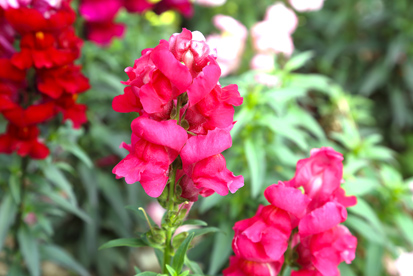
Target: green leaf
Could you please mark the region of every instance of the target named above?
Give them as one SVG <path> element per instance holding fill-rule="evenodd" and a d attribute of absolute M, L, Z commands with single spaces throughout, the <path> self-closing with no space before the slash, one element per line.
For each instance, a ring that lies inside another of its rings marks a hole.
<path fill-rule="evenodd" d="M 373 209 L 367 202 L 360 198 L 358 198 L 358 200 L 357 205 L 349 208 L 348 209 L 351 213 L 356 214 L 361 217 L 365 219 L 370 223 L 372 227 L 376 229 L 376 231 L 384 235 L 383 226 L 381 222 L 377 216 L 375 211 Z"/>
<path fill-rule="evenodd" d="M 19 204 L 21 199 L 21 193 L 20 188 L 19 177 L 15 174 L 12 173 L 10 176 L 9 181 L 9 185 L 10 191 L 16 204 Z"/>
<path fill-rule="evenodd" d="M 92 168 L 93 166 L 93 164 L 91 160 L 84 150 L 74 143 L 73 143 L 63 148 L 70 152 L 81 160 L 88 168 Z"/>
<path fill-rule="evenodd" d="M 356 275 L 352 269 L 351 269 L 349 265 L 344 262 L 339 265 L 339 271 L 340 269 L 341 276 L 356 276 Z"/>
<path fill-rule="evenodd" d="M 74 214 L 86 222 L 89 223 L 91 222 L 91 218 L 82 210 L 72 203 L 68 202 L 66 199 L 59 195 L 53 192 L 45 193 L 45 195 L 48 197 L 63 209 Z"/>
<path fill-rule="evenodd" d="M 207 226 L 207 223 L 201 220 L 195 219 L 187 219 L 189 220 L 185 220 L 182 224 L 183 225 L 194 225 L 203 226 Z"/>
<path fill-rule="evenodd" d="M 136 276 L 155 276 L 162 275 L 155 272 L 143 272 L 135 275 Z"/>
<path fill-rule="evenodd" d="M 189 275 L 190 271 L 188 270 L 184 271 L 178 276 L 185 276 Z"/>
<path fill-rule="evenodd" d="M 177 273 L 180 273 L 182 270 L 186 255 L 186 253 L 189 247 L 191 242 L 195 235 L 194 233 L 190 233 L 188 236 L 182 243 L 177 250 L 174 257 L 172 262 L 172 266 Z"/>
<path fill-rule="evenodd" d="M 219 203 L 224 197 L 219 195 L 219 194 L 214 193 L 214 194 L 208 197 L 204 198 L 201 199 L 201 203 L 199 209 L 200 213 L 202 214 L 206 212 Z"/>
<path fill-rule="evenodd" d="M 202 270 L 198 264 L 197 262 L 193 261 L 186 257 L 185 258 L 185 262 L 184 262 L 187 267 L 194 273 L 200 275 L 204 275 Z"/>
<path fill-rule="evenodd" d="M 71 256 L 65 251 L 61 248 L 55 245 L 43 245 L 40 247 L 40 251 L 43 257 L 44 258 L 52 261 L 70 270 L 75 271 L 78 275 L 83 276 L 88 276 L 90 275 L 88 271 Z"/>
<path fill-rule="evenodd" d="M 367 247 L 366 257 L 365 270 L 363 275 L 366 276 L 373 276 L 382 275 L 382 272 L 383 266 L 381 265 L 384 251 L 384 249 L 381 245 L 374 243 L 370 243 Z"/>
<path fill-rule="evenodd" d="M 136 274 L 137 272 L 137 274 L 142 273 L 140 269 L 138 267 L 134 266 L 134 270 Z"/>
<path fill-rule="evenodd" d="M 161 268 L 162 266 L 163 268 L 163 262 L 164 256 L 163 252 L 159 249 L 156 248 L 154 249 L 156 257 Z"/>
<path fill-rule="evenodd" d="M 245 153 L 249 168 L 251 177 L 251 192 L 253 198 L 257 197 L 260 192 L 263 185 L 265 174 L 265 154 L 261 147 L 258 147 L 256 143 L 252 142 L 252 139 L 247 139 L 244 144 Z"/>
<path fill-rule="evenodd" d="M 17 234 L 19 245 L 31 276 L 41 276 L 40 265 L 40 259 L 37 241 L 30 231 L 24 224 L 22 227 L 20 227 Z"/>
<path fill-rule="evenodd" d="M 377 187 L 379 183 L 378 184 L 377 180 L 363 177 L 358 177 L 356 178 L 351 180 L 347 180 L 342 186 L 349 195 L 361 196 L 368 193 L 373 190 Z"/>
<path fill-rule="evenodd" d="M 218 228 L 214 227 L 208 227 L 204 228 L 198 229 L 193 229 L 188 231 L 188 235 L 192 235 L 190 234 L 194 233 L 195 237 L 198 236 L 210 233 L 217 232 L 218 232 L 222 231 Z"/>
<path fill-rule="evenodd" d="M 314 55 L 312 51 L 307 51 L 294 56 L 285 64 L 284 69 L 285 70 L 289 72 L 300 68 L 311 59 Z"/>
<path fill-rule="evenodd" d="M 54 184 L 63 191 L 65 192 L 69 199 L 73 204 L 77 204 L 75 196 L 71 185 L 64 175 L 57 167 L 52 164 L 47 163 L 44 167 L 43 165 L 43 172 L 45 176 L 48 180 Z"/>
<path fill-rule="evenodd" d="M 221 222 L 218 228 L 223 230 L 223 232 L 217 234 L 214 238 L 213 246 L 211 254 L 211 258 L 208 270 L 208 275 L 216 275 L 222 267 L 227 261 L 232 251 L 231 245 L 232 241 L 232 235 L 228 234 L 232 232 L 232 226 L 227 222 Z"/>
<path fill-rule="evenodd" d="M 411 246 L 413 246 L 413 220 L 408 216 L 404 214 L 400 213 L 395 218 L 396 223 L 401 231 L 404 237 L 407 239 Z"/>
<path fill-rule="evenodd" d="M 171 276 L 178 276 L 177 272 L 169 265 L 167 263 L 166 267 L 168 271 Z"/>
<path fill-rule="evenodd" d="M 0 207 L 0 253 L 2 250 L 3 244 L 6 237 L 8 233 L 9 229 L 15 220 L 17 218 L 15 218 L 17 210 L 17 206 L 13 200 L 12 196 L 10 194 L 6 194 L 3 198 Z"/>
<path fill-rule="evenodd" d="M 388 246 L 386 237 L 381 233 L 376 230 L 368 223 L 366 221 L 355 216 L 349 216 L 345 222 L 345 223 L 349 228 L 353 229 L 357 232 L 362 236 L 368 240 L 375 243 L 382 244 Z"/>
<path fill-rule="evenodd" d="M 142 240 L 143 239 L 135 238 L 122 238 L 120 239 L 112 240 L 108 242 L 107 242 L 99 247 L 99 250 L 109 248 L 116 247 L 120 247 L 124 246 L 129 247 L 142 247 L 147 246 L 149 245 Z"/>

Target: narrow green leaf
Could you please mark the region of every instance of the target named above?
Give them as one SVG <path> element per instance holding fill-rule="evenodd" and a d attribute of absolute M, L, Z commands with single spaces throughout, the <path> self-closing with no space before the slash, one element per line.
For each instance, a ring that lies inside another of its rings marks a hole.
<path fill-rule="evenodd" d="M 172 266 L 177 273 L 180 273 L 182 270 L 186 255 L 186 253 L 189 247 L 191 242 L 195 235 L 194 233 L 190 233 L 188 236 L 182 243 L 177 250 L 174 257 L 172 262 Z"/>
<path fill-rule="evenodd" d="M 155 276 L 162 275 L 155 272 L 151 272 L 147 271 L 148 272 L 144 272 L 134 275 L 137 276 Z"/>
<path fill-rule="evenodd" d="M 349 195 L 361 196 L 367 193 L 368 193 L 377 187 L 379 183 L 378 184 L 377 180 L 363 177 L 358 177 L 356 178 L 351 180 L 347 180 L 342 186 Z"/>
<path fill-rule="evenodd" d="M 349 216 L 346 221 L 345 224 L 346 225 L 350 228 L 357 232 L 362 236 L 368 240 L 375 243 L 382 244 L 388 246 L 386 237 L 381 233 L 377 231 L 377 230 L 364 220 L 359 218 L 360 217 L 353 216 Z"/>
<path fill-rule="evenodd" d="M 339 269 L 341 273 L 341 276 L 356 276 L 356 275 L 352 269 L 349 267 L 351 266 L 343 262 L 339 265 Z"/>
<path fill-rule="evenodd" d="M 28 228 L 24 225 L 24 226 L 20 227 L 17 234 L 19 245 L 31 276 L 40 276 L 41 271 L 40 270 L 40 259 L 37 241 Z"/>
<path fill-rule="evenodd" d="M 10 191 L 16 204 L 19 204 L 21 199 L 21 193 L 20 188 L 19 177 L 15 174 L 11 174 L 9 180 L 9 185 Z"/>
<path fill-rule="evenodd" d="M 43 257 L 44 258 L 52 261 L 77 273 L 78 275 L 83 276 L 88 276 L 90 275 L 88 271 L 79 263 L 71 256 L 65 251 L 61 248 L 55 245 L 43 245 L 40 247 L 40 251 Z"/>
<path fill-rule="evenodd" d="M 367 202 L 360 198 L 358 198 L 358 200 L 357 205 L 349 208 L 348 209 L 351 213 L 356 214 L 361 217 L 366 219 L 376 230 L 378 232 L 384 235 L 383 228 L 383 226 L 381 222 L 377 216 L 375 211 L 373 209 Z"/>
<path fill-rule="evenodd" d="M 8 233 L 9 229 L 15 220 L 17 218 L 15 218 L 17 210 L 17 206 L 13 200 L 12 196 L 10 194 L 6 194 L 3 198 L 2 202 L 0 206 L 0 253 L 2 250 L 3 244 L 6 237 Z"/>
<path fill-rule="evenodd" d="M 214 194 L 208 197 L 204 198 L 201 199 L 201 203 L 199 209 L 200 213 L 203 214 L 212 208 L 220 202 L 224 197 L 219 195 L 219 194 L 214 193 Z"/>
<path fill-rule="evenodd" d="M 244 144 L 244 148 L 248 165 L 250 171 L 251 179 L 251 189 L 252 197 L 257 197 L 260 192 L 262 187 L 265 174 L 265 160 L 264 153 L 261 147 L 256 146 L 256 145 L 251 139 L 247 139 Z"/>
<path fill-rule="evenodd" d="M 220 232 L 221 230 L 219 228 L 213 227 L 205 227 L 207 228 L 195 229 L 189 230 L 188 233 L 190 236 L 193 232 L 196 238 L 197 235 L 198 236 L 210 233 L 216 232 Z"/>
<path fill-rule="evenodd" d="M 156 257 L 161 268 L 162 266 L 163 268 L 163 262 L 164 256 L 163 252 L 159 249 L 156 248 L 154 249 Z"/>
<path fill-rule="evenodd" d="M 193 261 L 186 257 L 184 262 L 185 264 L 192 272 L 193 273 L 200 275 L 204 275 L 202 270 L 198 264 L 197 262 Z"/>
<path fill-rule="evenodd" d="M 401 231 L 404 237 L 407 239 L 411 246 L 413 246 L 413 220 L 408 216 L 404 214 L 400 213 L 395 218 L 396 223 Z"/>
<path fill-rule="evenodd" d="M 203 226 L 207 226 L 207 223 L 201 220 L 195 219 L 187 219 L 189 220 L 185 220 L 182 224 L 183 225 L 194 225 Z"/>
<path fill-rule="evenodd" d="M 44 167 L 43 165 L 43 172 L 45 176 L 48 180 L 54 184 L 63 191 L 65 192 L 69 199 L 73 204 L 77 204 L 75 195 L 74 194 L 72 187 L 70 183 L 65 176 L 57 167 L 52 164 L 47 163 Z"/>
<path fill-rule="evenodd" d="M 93 166 L 93 164 L 91 160 L 84 150 L 74 143 L 71 143 L 66 149 L 81 160 L 88 168 L 92 168 Z"/>
<path fill-rule="evenodd" d="M 137 272 L 137 274 L 142 273 L 140 269 L 138 267 L 134 266 L 134 270 L 136 274 Z"/>
<path fill-rule="evenodd" d="M 167 263 L 166 267 L 170 275 L 171 276 L 178 276 L 177 272 L 169 265 Z"/>
<path fill-rule="evenodd" d="M 294 56 L 285 64 L 284 69 L 285 70 L 289 72 L 300 68 L 314 56 L 313 52 L 309 51 L 307 51 Z"/>
<path fill-rule="evenodd" d="M 85 212 L 66 200 L 66 199 L 59 195 L 53 192 L 51 192 L 46 194 L 48 197 L 63 209 L 74 214 L 83 220 L 88 223 L 91 222 L 91 219 Z"/>
<path fill-rule="evenodd" d="M 125 246 L 128 247 L 142 247 L 147 246 L 149 245 L 142 240 L 143 239 L 135 238 L 122 238 L 120 239 L 112 240 L 108 242 L 107 242 L 99 247 L 99 250 L 108 248 Z"/>
<path fill-rule="evenodd" d="M 381 265 L 384 251 L 384 249 L 381 245 L 374 243 L 370 243 L 367 247 L 366 258 L 364 276 L 373 276 L 382 275 L 382 272 L 383 266 Z"/>
<path fill-rule="evenodd" d="M 223 265 L 227 262 L 229 257 L 232 252 L 231 244 L 232 242 L 232 235 L 229 234 L 232 233 L 232 226 L 228 222 L 223 222 L 219 225 L 219 229 L 222 229 L 223 232 L 217 234 L 214 238 L 213 246 L 211 254 L 211 259 L 208 270 L 208 275 L 215 275 L 219 272 Z"/>

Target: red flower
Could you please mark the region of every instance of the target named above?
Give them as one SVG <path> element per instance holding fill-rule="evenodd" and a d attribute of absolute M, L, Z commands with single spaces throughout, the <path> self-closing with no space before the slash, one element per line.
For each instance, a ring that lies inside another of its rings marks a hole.
<path fill-rule="evenodd" d="M 12 124 L 8 124 L 7 130 L 5 134 L 0 135 L 0 153 L 10 154 L 15 151 L 21 156 L 29 156 L 35 159 L 42 159 L 46 158 L 49 154 L 49 149 L 45 145 L 38 141 L 38 137 L 39 131 L 36 126 L 28 126 L 20 127 Z"/>
<path fill-rule="evenodd" d="M 55 104 L 55 110 L 63 113 L 63 121 L 65 121 L 69 119 L 73 122 L 73 126 L 74 128 L 78 128 L 83 124 L 87 122 L 86 112 L 87 108 L 87 106 L 82 104 L 77 104 L 76 102 L 78 94 L 75 94 L 71 95 L 65 95 L 61 97 L 54 102 Z"/>
<path fill-rule="evenodd" d="M 132 184 L 139 181 L 147 194 L 152 197 L 159 197 L 167 183 L 169 166 L 177 157 L 183 146 L 187 140 L 187 132 L 173 120 L 159 122 L 143 117 L 138 117 L 132 123 L 132 129 L 131 146 L 124 143 L 121 146 L 129 151 L 129 154 L 118 164 L 114 167 L 113 172 L 118 179 L 124 177 L 127 184 Z"/>
<path fill-rule="evenodd" d="M 24 109 L 19 106 L 17 106 L 11 109 L 4 110 L 3 113 L 4 117 L 10 122 L 18 126 L 23 127 L 41 123 L 51 118 L 55 115 L 55 105 L 51 102 L 28 106 L 30 107 L 26 108 L 28 109 Z"/>
<path fill-rule="evenodd" d="M 73 65 L 68 65 L 66 66 L 49 69 L 42 69 L 38 70 L 38 89 L 43 93 L 55 99 L 59 97 L 64 93 L 75 94 L 81 93 L 89 89 L 90 87 L 88 79 L 81 73 L 81 67 Z"/>

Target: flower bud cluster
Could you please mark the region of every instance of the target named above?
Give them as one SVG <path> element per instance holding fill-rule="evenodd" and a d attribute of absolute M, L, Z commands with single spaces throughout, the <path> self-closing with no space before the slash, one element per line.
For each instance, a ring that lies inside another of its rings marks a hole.
<path fill-rule="evenodd" d="M 233 193 L 243 185 L 243 176 L 236 176 L 226 168 L 226 161 L 221 152 L 231 147 L 232 141 L 229 132 L 233 125 L 234 107 L 240 105 L 243 100 L 236 85 L 222 87 L 218 82 L 221 72 L 216 60 L 215 52 L 211 50 L 202 34 L 183 29 L 182 33 L 172 35 L 168 41 L 162 39 L 159 45 L 152 49 L 144 49 L 140 58 L 136 60 L 134 66 L 125 69 L 129 78 L 125 83 L 124 94 L 115 97 L 112 104 L 114 110 L 118 112 L 137 112 L 140 116 L 132 122 L 131 144 L 120 145 L 130 152 L 112 171 L 119 178 L 123 178 L 129 184 L 139 181 L 148 195 L 152 197 L 160 197 L 170 177 L 179 184 L 180 197 L 189 201 L 197 201 L 198 195 L 209 196 L 215 192 L 221 195 L 227 195 L 229 190 Z M 172 170 L 172 163 L 176 164 Z"/>
<path fill-rule="evenodd" d="M 192 4 L 190 0 L 162 0 L 158 1 L 148 0 L 82 0 L 79 8 L 80 14 L 84 17 L 87 36 L 88 39 L 100 45 L 106 45 L 110 43 L 113 37 L 122 37 L 125 31 L 125 25 L 121 23 L 115 23 L 115 17 L 123 6 L 130 13 L 142 13 L 149 10 L 154 10 L 158 15 L 169 10 L 176 10 L 185 16 L 188 17 L 192 16 L 193 12 Z"/>
<path fill-rule="evenodd" d="M 9 154 L 15 151 L 22 156 L 28 155 L 32 158 L 41 159 L 48 157 L 49 149 L 38 140 L 39 130 L 37 125 L 50 119 L 59 113 L 63 113 L 63 120 L 71 119 L 75 128 L 86 122 L 86 106 L 75 102 L 79 93 L 85 92 L 89 87 L 88 79 L 81 72 L 80 66 L 75 65 L 74 61 L 79 57 L 82 41 L 76 36 L 72 25 L 75 19 L 76 14 L 70 6 L 70 0 L 52 1 L 42 0 L 26 1 L 4 1 L 0 3 L 0 111 L 9 122 L 5 134 L 0 135 L 0 152 Z M 15 43 L 19 44 L 18 50 L 14 48 Z M 15 41 L 18 37 L 20 41 Z"/>
<path fill-rule="evenodd" d="M 225 276 L 241 276 L 257 275 L 261 276 L 278 275 L 285 263 L 299 269 L 291 272 L 291 276 L 339 276 L 338 264 L 344 261 L 349 263 L 354 259 L 357 240 L 342 223 L 347 219 L 346 207 L 354 206 L 357 201 L 354 196 L 348 197 L 340 186 L 343 172 L 342 155 L 331 148 L 312 149 L 310 158 L 303 159 L 298 162 L 294 178 L 289 181 L 271 185 L 265 190 L 264 195 L 270 204 L 266 206 L 260 206 L 254 217 L 237 222 L 234 227 L 235 234 L 232 245 L 235 255 L 230 258 L 230 266 L 223 271 Z"/>

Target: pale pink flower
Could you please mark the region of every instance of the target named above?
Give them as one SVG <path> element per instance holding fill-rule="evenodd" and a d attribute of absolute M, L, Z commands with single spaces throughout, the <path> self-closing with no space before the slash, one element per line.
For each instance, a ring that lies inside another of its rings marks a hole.
<path fill-rule="evenodd" d="M 35 213 L 34 212 L 31 212 L 27 213 L 27 214 L 24 219 L 24 222 L 30 226 L 34 225 L 37 221 L 37 218 Z"/>
<path fill-rule="evenodd" d="M 295 30 L 298 24 L 298 20 L 294 12 L 290 9 L 286 7 L 283 3 L 279 2 L 267 9 L 266 15 L 264 21 L 259 22 L 253 26 L 251 30 L 252 34 L 253 42 L 255 48 L 258 52 L 271 53 L 282 53 L 289 57 L 293 53 L 294 49 L 293 41 L 291 35 Z"/>
<path fill-rule="evenodd" d="M 413 275 L 413 270 L 412 266 L 413 260 L 413 252 L 405 253 L 404 251 L 398 258 L 395 263 L 397 270 L 400 276 L 409 276 Z"/>
<path fill-rule="evenodd" d="M 294 9 L 300 12 L 305 12 L 316 11 L 320 10 L 323 6 L 324 0 L 289 0 L 289 2 Z"/>
<path fill-rule="evenodd" d="M 256 54 L 251 61 L 250 64 L 251 69 L 257 70 L 270 71 L 274 69 L 275 69 L 274 60 L 274 55 L 270 53 L 271 54 Z"/>
<path fill-rule="evenodd" d="M 248 33 L 246 27 L 238 21 L 231 17 L 223 15 L 217 15 L 213 17 L 213 22 L 216 28 L 220 30 L 222 34 L 214 34 L 207 37 L 207 42 L 210 47 L 217 49 L 217 61 L 221 68 L 221 75 L 224 76 L 229 74 L 237 70 L 241 61 L 241 57 L 244 50 L 246 38 Z"/>
<path fill-rule="evenodd" d="M 220 6 L 226 3 L 226 0 L 195 0 L 195 3 L 202 6 L 209 7 L 213 7 Z"/>

